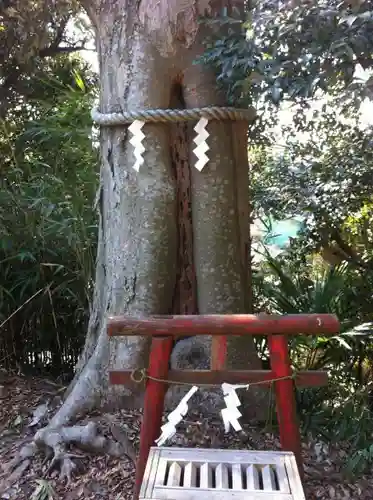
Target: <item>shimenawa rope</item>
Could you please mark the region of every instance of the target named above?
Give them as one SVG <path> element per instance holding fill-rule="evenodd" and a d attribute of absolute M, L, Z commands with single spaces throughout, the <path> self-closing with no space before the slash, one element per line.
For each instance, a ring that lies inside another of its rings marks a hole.
<path fill-rule="evenodd" d="M 156 109 L 133 111 L 128 111 L 108 113 L 102 113 L 96 108 L 92 109 L 91 114 L 92 120 L 100 126 L 116 126 L 129 124 L 136 120 L 147 122 L 161 122 L 168 123 L 190 121 L 195 121 L 203 117 L 209 120 L 243 120 L 252 121 L 256 115 L 253 109 L 245 109 L 230 107 L 224 107 L 213 106 L 209 107 L 184 109 Z"/>
<path fill-rule="evenodd" d="M 177 381 L 172 380 L 168 379 L 163 379 L 151 376 L 147 373 L 147 369 L 143 368 L 144 369 L 134 369 L 130 375 L 131 381 L 139 384 L 143 382 L 148 379 L 154 381 L 163 383 L 171 385 L 180 385 L 192 387 L 197 384 L 187 382 Z M 253 382 L 247 385 L 254 386 L 265 384 L 271 384 L 271 385 L 275 382 L 283 380 L 293 380 L 297 378 L 297 374 L 295 371 L 292 375 L 261 381 Z M 198 383 L 198 386 L 203 387 L 208 387 L 212 388 L 221 387 L 221 384 Z M 139 377 L 135 376 L 139 373 Z"/>

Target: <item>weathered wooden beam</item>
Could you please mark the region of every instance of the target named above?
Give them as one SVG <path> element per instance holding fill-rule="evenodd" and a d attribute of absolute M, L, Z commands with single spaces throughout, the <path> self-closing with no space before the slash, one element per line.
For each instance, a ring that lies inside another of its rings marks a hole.
<path fill-rule="evenodd" d="M 167 389 L 166 385 L 155 380 L 149 380 L 146 388 L 144 402 L 144 410 L 140 433 L 140 441 L 139 454 L 136 466 L 135 489 L 134 498 L 138 498 L 139 493 L 150 448 L 158 436 L 161 426 L 164 407 L 164 400 Z M 149 374 L 154 378 L 162 379 L 167 378 L 169 369 L 169 360 L 173 345 L 171 336 L 170 337 L 156 338 L 152 339 L 152 343 L 149 360 Z"/>
<path fill-rule="evenodd" d="M 265 335 L 272 334 L 295 335 L 301 334 L 320 335 L 332 335 L 339 332 L 339 323 L 336 315 L 326 314 L 274 315 L 243 315 L 188 315 L 166 316 L 154 316 L 143 318 L 124 316 L 108 317 L 107 334 L 113 336 L 160 336 L 171 335 L 176 337 L 191 335 Z"/>
<path fill-rule="evenodd" d="M 268 387 L 272 379 L 276 378 L 275 372 L 268 370 L 242 370 L 238 371 L 224 370 L 211 371 L 207 370 L 170 370 L 168 373 L 168 380 L 177 383 L 189 383 L 194 385 L 205 384 L 214 384 L 218 385 L 225 382 L 235 384 L 257 383 L 263 381 L 258 387 Z M 297 373 L 295 381 L 296 387 L 306 387 L 325 386 L 328 382 L 328 374 L 324 371 L 301 371 Z M 125 385 L 129 387 L 133 387 L 137 384 L 131 378 L 132 370 L 116 370 L 109 372 L 109 382 L 113 385 Z M 135 377 L 138 378 L 139 374 L 135 372 Z"/>
<path fill-rule="evenodd" d="M 268 344 L 270 355 L 271 368 L 275 374 L 275 378 L 284 378 L 275 384 L 276 407 L 279 427 L 281 446 L 284 451 L 293 451 L 295 455 L 301 477 L 303 477 L 302 450 L 299 424 L 297 420 L 296 403 L 294 385 L 294 381 L 288 378 L 292 373 L 291 365 L 289 357 L 287 340 L 284 335 L 270 335 L 268 338 Z"/>

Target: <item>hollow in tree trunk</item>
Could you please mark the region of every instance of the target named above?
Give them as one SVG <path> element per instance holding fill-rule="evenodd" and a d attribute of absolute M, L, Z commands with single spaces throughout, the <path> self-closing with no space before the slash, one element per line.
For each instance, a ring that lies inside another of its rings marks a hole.
<path fill-rule="evenodd" d="M 141 396 L 107 387 L 108 368 L 119 369 L 146 366 L 148 346 L 142 337 L 109 341 L 105 331 L 107 315 L 196 314 L 249 312 L 248 253 L 249 217 L 247 147 L 246 127 L 240 122 L 211 121 L 208 125 L 209 162 L 201 172 L 191 166 L 196 159 L 193 153 L 193 125 L 144 124 L 145 161 L 138 173 L 132 168 L 134 158 L 127 127 L 102 127 L 100 138 L 102 163 L 97 204 L 100 218 L 95 290 L 85 347 L 74 378 L 64 403 L 46 428 L 38 432 L 33 443 L 22 452 L 27 459 L 41 443 L 54 451 L 55 459 L 61 461 L 61 472 L 69 477 L 73 464 L 63 447 L 69 441 L 116 453 L 121 451 L 96 435 L 94 426 L 66 427 L 77 415 L 105 403 L 117 405 L 141 403 Z M 96 29 L 101 79 L 100 110 L 104 113 L 116 111 L 177 107 L 200 107 L 225 104 L 224 95 L 218 92 L 213 72 L 193 62 L 203 51 L 203 42 L 207 35 L 207 27 L 198 23 L 198 16 L 205 14 L 214 15 L 230 3 L 211 0 L 98 0 L 87 1 L 85 6 Z M 228 364 L 238 368 L 259 366 L 252 340 L 233 340 L 229 345 Z M 194 340 L 184 342 L 182 351 L 176 344 L 173 360 L 182 365 L 196 346 Z M 232 1 L 228 7 L 243 8 L 243 1 Z"/>

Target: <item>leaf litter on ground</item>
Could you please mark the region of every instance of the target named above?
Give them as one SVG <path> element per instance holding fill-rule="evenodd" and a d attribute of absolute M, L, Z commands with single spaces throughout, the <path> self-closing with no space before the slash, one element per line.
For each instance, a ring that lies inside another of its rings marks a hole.
<path fill-rule="evenodd" d="M 59 480 L 59 470 L 48 472 L 49 464 L 42 455 L 29 462 L 25 462 L 10 475 L 7 471 L 7 466 L 19 449 L 33 438 L 35 430 L 47 422 L 48 412 L 53 413 L 61 403 L 62 387 L 52 382 L 38 377 L 3 376 L 1 382 L 7 394 L 0 402 L 0 500 L 86 500 L 102 498 L 109 500 L 131 500 L 135 473 L 133 462 L 126 457 L 116 458 L 100 455 L 91 455 L 77 451 L 81 457 L 76 459 L 77 469 L 72 483 L 68 486 Z M 337 448 L 308 437 L 303 443 L 303 452 L 305 476 L 305 491 L 307 500 L 325 499 L 342 500 L 373 500 L 373 471 L 353 480 L 348 480 L 343 474 L 343 465 L 349 451 L 341 442 Z M 195 410 L 191 410 L 184 421 L 179 425 L 177 433 L 167 445 L 172 446 L 236 449 L 281 450 L 280 443 L 276 433 L 253 426 L 241 420 L 243 432 L 225 434 L 219 415 L 204 415 Z M 122 431 L 132 443 L 135 449 L 138 449 L 141 418 L 141 411 L 125 409 L 111 414 L 95 412 L 83 419 L 82 424 L 94 419 L 104 434 L 120 439 Z"/>

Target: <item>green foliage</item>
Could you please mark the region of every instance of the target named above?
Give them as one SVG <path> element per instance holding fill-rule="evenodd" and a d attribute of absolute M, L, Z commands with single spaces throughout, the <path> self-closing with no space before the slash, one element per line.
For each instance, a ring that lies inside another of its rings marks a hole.
<path fill-rule="evenodd" d="M 61 59 L 59 65 L 54 61 L 56 71 L 53 78 L 47 73 L 39 83 L 40 94 L 13 120 L 1 123 L 3 133 L 0 139 L 0 150 L 2 154 L 2 174 L 0 194 L 0 260 L 1 264 L 0 319 L 2 334 L 0 342 L 0 363 L 9 367 L 16 363 L 50 369 L 55 372 L 70 371 L 75 363 L 84 339 L 88 310 L 88 301 L 91 295 L 97 233 L 97 228 L 93 205 L 97 180 L 97 152 L 92 145 L 91 122 L 89 112 L 95 97 L 95 87 L 90 87 L 91 75 L 76 72 L 79 62 L 74 63 L 75 72 L 66 70 L 71 66 L 69 60 Z"/>
<path fill-rule="evenodd" d="M 371 339 L 373 271 L 372 206 L 372 129 L 360 126 L 358 109 L 364 99 L 372 97 L 372 77 L 359 78 L 360 69 L 373 70 L 373 4 L 369 1 L 333 1 L 310 2 L 301 0 L 281 1 L 248 1 L 245 14 L 224 9 L 220 17 L 204 21 L 218 29 L 207 42 L 202 61 L 215 69 L 218 81 L 232 104 L 255 105 L 259 118 L 250 131 L 251 198 L 256 219 L 280 221 L 294 217 L 304 220 L 299 237 L 291 242 L 290 249 L 275 259 L 267 254 L 254 271 L 254 284 L 257 310 L 281 313 L 331 312 L 337 314 L 342 324 L 341 334 L 333 338 L 321 337 L 299 337 L 291 340 L 292 360 L 297 369 L 327 369 L 330 374 L 330 387 L 316 390 L 305 390 L 298 393 L 298 404 L 305 428 L 329 440 L 349 443 L 350 470 L 362 470 L 373 457 L 370 440 L 373 431 L 371 415 L 372 345 Z M 291 125 L 279 127 L 282 109 L 286 106 L 290 109 Z M 266 343 L 261 340 L 258 344 L 260 354 L 264 359 L 268 353 Z M 325 105 L 320 107 L 317 99 L 322 99 Z M 242 31 L 235 29 L 240 22 Z"/>
<path fill-rule="evenodd" d="M 293 339 L 291 347 L 295 349 L 292 359 L 297 369 L 321 369 L 327 366 L 339 369 L 345 362 L 349 372 L 348 377 L 351 381 L 356 375 L 353 368 L 350 364 L 350 351 L 359 349 L 367 333 L 353 334 L 354 329 L 360 325 L 369 322 L 373 319 L 372 306 L 373 300 L 366 302 L 360 301 L 359 286 L 360 276 L 345 264 L 334 266 L 327 265 L 323 262 L 313 263 L 298 273 L 289 272 L 286 260 L 281 260 L 268 256 L 263 269 L 258 273 L 256 279 L 260 282 L 261 294 L 267 298 L 267 307 L 273 312 L 283 314 L 326 313 L 336 314 L 341 324 L 341 334 L 332 338 L 324 337 L 301 337 Z M 364 359 L 358 362 L 369 361 Z"/>
<path fill-rule="evenodd" d="M 346 465 L 349 472 L 361 472 L 373 457 L 369 450 L 371 434 L 373 430 L 370 402 L 373 367 L 372 363 L 373 347 L 371 336 L 373 327 L 372 298 L 361 300 L 361 288 L 363 278 L 348 264 L 333 266 L 328 265 L 319 258 L 311 261 L 295 272 L 290 259 L 286 254 L 276 259 L 268 255 L 261 269 L 255 276 L 259 293 L 265 300 L 267 311 L 284 314 L 319 313 L 332 313 L 337 315 L 341 323 L 341 334 L 332 337 L 322 336 L 301 336 L 290 339 L 291 357 L 295 370 L 328 370 L 330 378 L 328 388 L 308 389 L 297 392 L 297 401 L 305 432 L 311 432 L 330 442 L 345 442 L 353 451 Z"/>
<path fill-rule="evenodd" d="M 371 127 L 362 127 L 358 120 L 359 116 L 338 118 L 338 108 L 334 106 L 315 111 L 304 123 L 310 131 L 302 137 L 297 136 L 294 126 L 289 126 L 283 129 L 284 144 L 282 148 L 258 147 L 253 149 L 250 155 L 252 166 L 252 194 L 257 216 L 264 213 L 277 219 L 301 216 L 304 221 L 300 239 L 293 244 L 293 252 L 299 251 L 308 252 L 322 249 L 334 255 L 336 261 L 347 260 L 364 274 L 368 271 L 368 280 L 371 276 L 373 243 L 371 228 L 372 216 L 372 183 L 373 159 L 371 148 L 373 137 Z"/>
<path fill-rule="evenodd" d="M 333 338 L 321 337 L 300 337 L 291 340 L 292 359 L 296 369 L 327 369 L 329 374 L 329 387 L 297 391 L 298 406 L 305 431 L 313 433 L 330 442 L 345 444 L 348 451 L 346 467 L 348 473 L 362 472 L 373 460 L 371 444 L 373 400 L 372 396 L 373 356 L 372 329 L 373 245 L 372 230 L 372 157 L 371 152 L 372 128 L 361 126 L 359 114 L 345 113 L 343 118 L 338 115 L 341 108 L 333 101 L 329 105 L 303 115 L 302 130 L 304 134 L 297 134 L 298 123 L 283 127 L 282 145 L 254 146 L 250 152 L 252 171 L 252 194 L 256 216 L 270 216 L 278 220 L 295 216 L 303 218 L 303 226 L 299 238 L 291 242 L 290 248 L 275 259 L 268 255 L 255 274 L 259 309 L 283 313 L 328 312 L 337 314 L 342 326 L 341 334 Z"/>
<path fill-rule="evenodd" d="M 358 64 L 365 69 L 372 67 L 373 31 L 372 1 L 349 2 L 324 0 L 320 2 L 266 0 L 249 2 L 245 20 L 238 12 L 230 13 L 223 11 L 221 18 L 206 20 L 209 24 L 221 26 L 218 37 L 210 39 L 202 61 L 216 68 L 218 79 L 226 88 L 231 99 L 245 101 L 249 99 L 269 101 L 277 104 L 284 99 L 296 100 L 314 97 L 318 90 L 340 94 L 341 90 L 348 88 L 360 103 L 363 97 L 370 94 L 371 82 L 361 82 L 353 77 Z M 244 24 L 244 29 L 240 35 L 228 26 L 240 21 Z"/>

